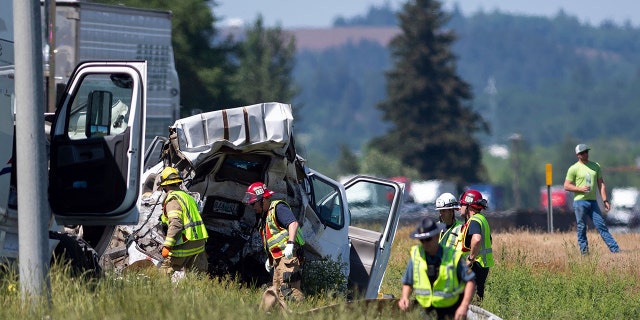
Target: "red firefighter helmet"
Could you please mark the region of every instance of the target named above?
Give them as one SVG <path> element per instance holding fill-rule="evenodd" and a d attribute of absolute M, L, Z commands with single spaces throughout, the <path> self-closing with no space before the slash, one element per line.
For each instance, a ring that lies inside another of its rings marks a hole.
<path fill-rule="evenodd" d="M 470 206 L 475 209 L 480 210 L 487 208 L 487 203 L 486 199 L 483 199 L 482 195 L 478 190 L 469 189 L 462 194 L 459 201 L 460 205 L 466 205 Z"/>
<path fill-rule="evenodd" d="M 260 200 L 271 197 L 275 193 L 267 188 L 262 182 L 255 182 L 248 187 L 242 202 L 247 205 L 251 205 Z"/>

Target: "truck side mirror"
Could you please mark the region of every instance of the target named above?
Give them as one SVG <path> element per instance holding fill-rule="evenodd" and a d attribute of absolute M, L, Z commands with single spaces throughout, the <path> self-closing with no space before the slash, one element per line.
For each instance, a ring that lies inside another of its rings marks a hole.
<path fill-rule="evenodd" d="M 101 136 L 105 136 L 110 134 L 111 106 L 112 106 L 113 94 L 108 91 L 96 90 L 89 93 L 87 104 L 87 124 L 85 128 L 86 137 Z"/>

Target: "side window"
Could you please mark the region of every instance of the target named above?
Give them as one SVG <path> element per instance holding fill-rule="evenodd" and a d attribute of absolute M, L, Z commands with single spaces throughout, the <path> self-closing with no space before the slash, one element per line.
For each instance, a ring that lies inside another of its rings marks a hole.
<path fill-rule="evenodd" d="M 313 193 L 315 201 L 316 211 L 321 221 L 326 225 L 334 229 L 342 229 L 344 226 L 343 204 L 340 195 L 339 189 L 332 185 L 318 179 L 312 179 L 313 185 Z"/>
<path fill-rule="evenodd" d="M 367 181 L 361 181 L 346 188 L 346 194 L 351 216 L 351 226 L 355 226 L 383 233 L 388 221 L 394 194 L 394 190 L 391 186 Z"/>
<path fill-rule="evenodd" d="M 91 74 L 84 79 L 78 93 L 73 99 L 67 134 L 69 138 L 74 140 L 95 137 L 101 137 L 120 134 L 126 130 L 130 115 L 129 108 L 132 96 L 131 76 L 124 74 Z"/>

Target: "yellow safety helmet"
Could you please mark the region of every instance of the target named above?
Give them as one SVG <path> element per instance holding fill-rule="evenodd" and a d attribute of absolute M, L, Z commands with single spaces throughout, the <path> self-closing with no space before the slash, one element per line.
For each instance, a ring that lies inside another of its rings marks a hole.
<path fill-rule="evenodd" d="M 172 167 L 165 167 L 161 173 L 161 177 L 160 184 L 158 185 L 162 186 L 176 184 L 183 182 L 182 178 L 179 173 L 178 170 Z"/>

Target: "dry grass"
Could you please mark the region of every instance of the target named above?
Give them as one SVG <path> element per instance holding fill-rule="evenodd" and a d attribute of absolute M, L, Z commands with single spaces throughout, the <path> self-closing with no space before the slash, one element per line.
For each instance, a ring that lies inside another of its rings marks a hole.
<path fill-rule="evenodd" d="M 501 264 L 508 268 L 518 263 L 529 263 L 533 270 L 546 270 L 554 272 L 567 272 L 571 266 L 571 262 L 582 258 L 577 243 L 577 237 L 575 232 L 554 233 L 534 233 L 525 230 L 496 234 L 492 236 L 493 240 L 494 255 L 497 264 Z M 608 248 L 597 232 L 592 231 L 587 234 L 591 254 L 583 259 L 591 259 L 596 265 L 596 269 L 606 272 L 625 273 L 640 278 L 640 269 L 636 268 L 640 262 L 640 233 L 613 234 L 623 252 L 615 254 L 610 253 Z"/>

